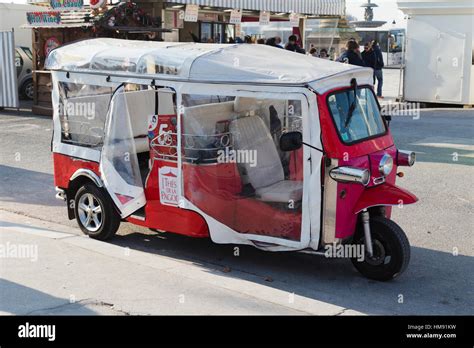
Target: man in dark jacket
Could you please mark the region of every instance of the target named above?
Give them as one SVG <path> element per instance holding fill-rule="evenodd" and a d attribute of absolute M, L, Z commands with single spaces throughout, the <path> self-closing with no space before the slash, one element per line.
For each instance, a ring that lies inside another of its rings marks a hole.
<path fill-rule="evenodd" d="M 364 47 L 364 51 L 361 54 L 361 55 L 366 67 L 369 67 L 373 69 L 373 83 L 375 87 L 376 78 L 375 75 L 376 56 L 375 52 L 372 47 L 372 42 L 367 42 Z"/>
<path fill-rule="evenodd" d="M 291 35 L 288 40 L 288 42 L 285 47 L 285 49 L 290 51 L 299 53 L 304 54 L 307 52 L 297 44 L 297 39 L 296 35 Z"/>
<path fill-rule="evenodd" d="M 365 44 L 364 49 L 364 50 L 361 54 L 361 55 L 366 67 L 371 67 L 369 68 L 375 69 L 376 57 L 375 53 L 372 47 L 370 42 Z"/>
<path fill-rule="evenodd" d="M 346 45 L 346 50 L 337 60 L 338 62 L 361 66 L 365 66 L 365 64 L 360 55 L 359 46 L 357 42 L 353 40 L 349 40 L 347 44 Z"/>
<path fill-rule="evenodd" d="M 383 98 L 382 94 L 383 78 L 383 73 L 382 68 L 384 67 L 384 63 L 382 53 L 379 45 L 377 41 L 375 40 L 373 41 L 372 42 L 372 47 L 374 51 L 375 55 L 374 73 L 375 77 L 377 80 L 377 97 L 382 98 Z"/>

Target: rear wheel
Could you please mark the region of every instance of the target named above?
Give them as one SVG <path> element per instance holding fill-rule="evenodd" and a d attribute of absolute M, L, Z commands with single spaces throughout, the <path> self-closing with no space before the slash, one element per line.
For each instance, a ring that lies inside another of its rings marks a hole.
<path fill-rule="evenodd" d="M 120 224 L 120 216 L 116 211 L 111 201 L 104 191 L 92 184 L 86 184 L 77 191 L 75 198 L 75 205 L 74 207 L 76 219 L 81 229 L 84 233 L 92 238 L 100 240 L 106 240 L 112 237 L 118 229 Z"/>
<path fill-rule="evenodd" d="M 26 80 L 28 81 L 24 82 L 20 89 L 20 95 L 21 95 L 23 99 L 33 100 L 34 95 L 34 91 L 33 80 Z"/>
<path fill-rule="evenodd" d="M 363 261 L 358 261 L 355 257 L 351 260 L 357 270 L 366 277 L 374 280 L 385 281 L 393 279 L 403 273 L 407 267 L 410 259 L 410 247 L 408 239 L 402 229 L 394 222 L 382 216 L 375 216 L 370 218 L 370 225 L 373 249 L 373 256 L 371 257 L 366 253 Z M 364 244 L 364 237 L 363 228 L 361 225 L 356 234 L 355 244 Z"/>

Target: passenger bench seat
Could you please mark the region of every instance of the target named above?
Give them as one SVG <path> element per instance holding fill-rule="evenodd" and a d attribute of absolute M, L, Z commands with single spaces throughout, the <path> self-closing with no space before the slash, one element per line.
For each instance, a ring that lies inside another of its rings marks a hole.
<path fill-rule="evenodd" d="M 239 136 L 234 138 L 234 142 L 235 150 L 255 150 L 257 154 L 256 162 L 256 166 L 251 166 L 251 163 L 242 163 L 248 176 L 248 180 L 255 190 L 258 198 L 263 201 L 270 202 L 287 203 L 291 201 L 301 201 L 303 192 L 303 185 L 302 181 L 293 181 L 285 180 L 283 167 L 278 153 L 269 131 L 264 122 L 259 116 L 249 116 L 233 120 L 230 125 L 230 130 L 232 134 L 239 134 Z"/>

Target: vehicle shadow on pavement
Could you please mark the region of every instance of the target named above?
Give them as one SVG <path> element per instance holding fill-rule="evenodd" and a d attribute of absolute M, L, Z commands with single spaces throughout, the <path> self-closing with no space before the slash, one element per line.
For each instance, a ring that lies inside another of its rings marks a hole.
<path fill-rule="evenodd" d="M 57 315 L 71 314 L 80 315 L 97 315 L 98 313 L 86 307 L 82 304 L 78 302 L 73 303 L 69 299 L 59 298 L 31 288 L 4 279 L 0 279 L 0 313 L 4 314 L 23 315 L 46 315 L 44 314 Z"/>
<path fill-rule="evenodd" d="M 378 282 L 364 278 L 353 267 L 348 259 L 329 259 L 323 256 L 289 252 L 272 253 L 258 250 L 250 246 L 218 245 L 207 239 L 195 239 L 168 233 L 148 234 L 132 233 L 124 236 L 117 236 L 111 243 L 132 249 L 169 257 L 199 265 L 214 274 L 218 273 L 223 277 L 231 277 L 253 282 L 307 298 L 332 304 L 369 314 L 446 314 L 468 314 L 473 306 L 472 281 L 467 275 L 474 269 L 474 258 L 424 248 L 412 247 L 411 263 L 405 274 L 390 282 Z"/>
<path fill-rule="evenodd" d="M 5 165 L 0 165 L 0 176 L 2 179 L 2 185 L 0 185 L 0 200 L 3 204 L 7 204 L 10 202 L 14 202 L 34 205 L 49 206 L 64 206 L 64 202 L 55 199 L 54 178 L 52 174 L 48 174 L 27 169 L 14 167 Z M 31 189 L 20 190 L 22 187 L 26 187 Z"/>
<path fill-rule="evenodd" d="M 24 100 L 20 99 L 20 107 L 19 109 L 13 108 L 0 108 L 1 115 L 3 116 L 7 116 L 24 117 L 31 118 L 48 119 L 52 120 L 52 116 L 34 114 L 32 111 L 33 101 L 29 100 Z"/>

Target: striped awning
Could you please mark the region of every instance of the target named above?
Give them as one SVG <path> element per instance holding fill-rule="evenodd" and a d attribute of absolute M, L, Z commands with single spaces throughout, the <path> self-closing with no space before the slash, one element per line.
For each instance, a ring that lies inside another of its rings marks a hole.
<path fill-rule="evenodd" d="M 203 6 L 238 9 L 277 12 L 292 12 L 309 15 L 330 15 L 341 16 L 345 14 L 345 0 L 167 0 L 167 2 L 185 4 L 195 4 Z"/>

